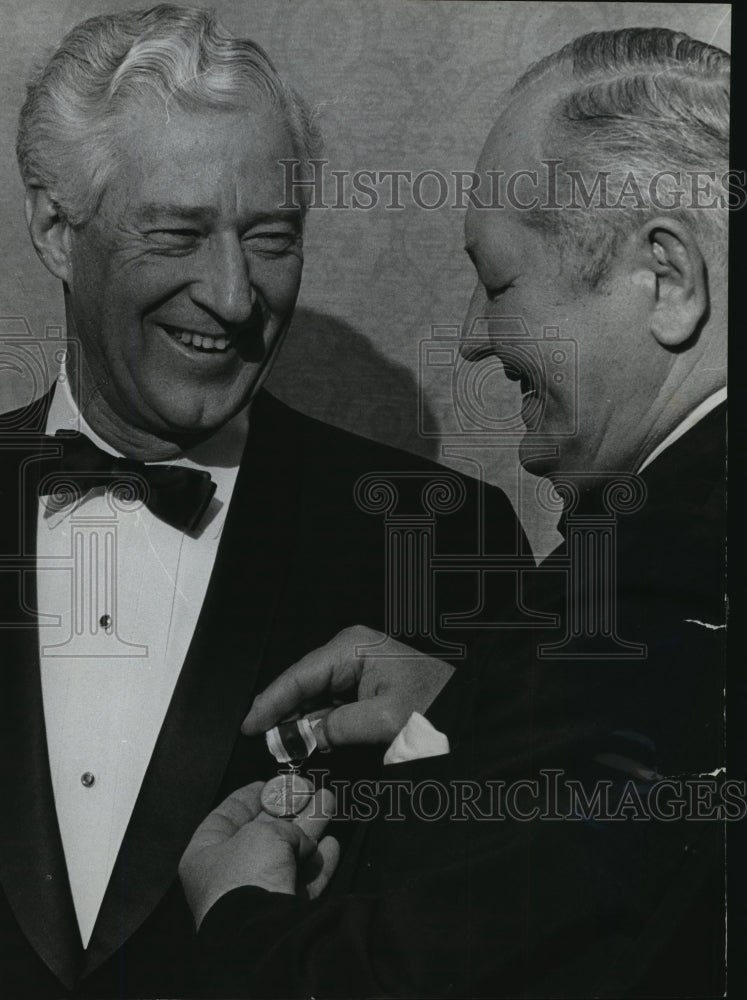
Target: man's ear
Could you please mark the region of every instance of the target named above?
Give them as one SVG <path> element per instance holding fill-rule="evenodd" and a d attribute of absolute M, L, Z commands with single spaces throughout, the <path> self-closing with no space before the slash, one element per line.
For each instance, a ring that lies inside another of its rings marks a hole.
<path fill-rule="evenodd" d="M 47 190 L 41 187 L 27 187 L 25 201 L 26 217 L 31 239 L 38 255 L 49 271 L 64 282 L 69 283 L 72 274 L 71 251 L 71 227 L 56 202 Z"/>
<path fill-rule="evenodd" d="M 639 247 L 644 256 L 644 265 L 655 277 L 655 298 L 650 318 L 650 330 L 655 339 L 665 347 L 675 348 L 685 344 L 696 332 L 707 313 L 709 304 L 706 265 L 697 238 L 689 228 L 675 219 L 662 217 L 650 220 L 641 228 Z"/>

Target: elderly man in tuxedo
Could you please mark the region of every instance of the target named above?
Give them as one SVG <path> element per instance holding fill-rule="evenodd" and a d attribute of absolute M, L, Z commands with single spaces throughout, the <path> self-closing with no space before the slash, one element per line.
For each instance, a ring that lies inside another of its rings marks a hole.
<path fill-rule="evenodd" d="M 197 922 L 210 995 L 527 996 L 717 995 L 723 992 L 723 832 L 714 777 L 696 791 L 684 780 L 723 765 L 724 518 L 728 101 L 729 58 L 724 52 L 666 29 L 629 29 L 582 36 L 533 66 L 513 87 L 479 158 L 478 175 L 522 179 L 521 201 L 470 205 L 466 221 L 466 248 L 479 279 L 464 327 L 466 360 L 493 352 L 522 384 L 526 433 L 520 453 L 524 467 L 551 477 L 568 501 L 564 524 L 569 548 L 552 554 L 534 592 L 535 607 L 558 612 L 562 630 L 511 640 L 505 632 L 490 636 L 474 654 L 478 676 L 459 674 L 447 681 L 423 720 L 416 717 L 388 750 L 390 783 L 381 784 L 378 813 L 342 862 L 348 892 L 308 900 L 297 886 L 296 860 L 317 857 L 318 887 L 330 879 L 340 853 L 324 830 L 332 804 L 327 788 L 291 821 L 265 815 L 254 784 L 236 794 L 202 824 L 182 862 L 182 878 Z M 387 683 L 418 664 L 416 651 L 401 646 L 401 662 L 384 661 L 361 650 L 366 632 L 347 632 L 304 658 L 256 699 L 244 730 L 257 733 L 318 697 L 352 699 L 325 716 L 325 736 L 333 748 L 378 731 L 383 749 L 399 728 Z M 537 339 L 548 326 L 577 343 L 578 382 L 526 364 L 528 353 L 506 334 L 519 316 Z M 386 788 L 399 782 L 425 783 L 432 797 L 394 800 Z M 526 192 L 550 162 L 555 169 L 552 191 Z M 602 176 L 612 208 L 597 201 Z M 449 741 L 438 746 L 430 725 Z"/>
<path fill-rule="evenodd" d="M 3 414 L 0 487 L 2 637 L 0 753 L 0 976 L 5 996 L 188 996 L 193 992 L 191 918 L 176 877 L 178 861 L 200 820 L 233 789 L 270 774 L 273 763 L 261 740 L 248 741 L 238 732 L 256 691 L 330 635 L 356 622 L 385 627 L 384 540 L 381 523 L 355 505 L 355 483 L 372 469 L 399 472 L 422 481 L 451 472 L 304 417 L 260 389 L 291 321 L 301 278 L 304 205 L 286 207 L 281 159 L 305 163 L 319 146 L 309 110 L 253 41 L 231 37 L 203 10 L 165 6 L 92 18 L 71 31 L 30 85 L 20 120 L 18 146 L 30 236 L 44 266 L 62 283 L 69 343 L 65 368 L 51 391 L 23 410 Z M 478 483 L 458 478 L 468 502 L 439 528 L 459 552 L 475 529 Z M 512 548 L 518 527 L 507 499 L 496 492 L 489 500 Z M 402 706 L 424 709 L 441 682 L 423 700 L 422 689 L 398 690 Z M 370 759 L 352 750 L 345 768 L 365 774 Z"/>

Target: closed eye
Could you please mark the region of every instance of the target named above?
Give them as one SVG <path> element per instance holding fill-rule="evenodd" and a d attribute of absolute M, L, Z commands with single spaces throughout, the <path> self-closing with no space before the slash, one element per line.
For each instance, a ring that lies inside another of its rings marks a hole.
<path fill-rule="evenodd" d="M 185 228 L 174 228 L 150 230 L 147 234 L 148 239 L 164 248 L 178 250 L 186 250 L 191 249 L 202 236 L 202 232 L 198 229 L 183 227 Z"/>
<path fill-rule="evenodd" d="M 201 235 L 200 230 L 185 227 L 183 228 L 173 228 L 153 230 L 148 235 L 169 235 L 187 237 L 192 237 Z"/>
<path fill-rule="evenodd" d="M 281 255 L 289 253 L 295 249 L 300 249 L 303 243 L 301 234 L 296 232 L 272 232 L 255 233 L 245 237 L 244 241 L 251 251 L 271 255 Z"/>

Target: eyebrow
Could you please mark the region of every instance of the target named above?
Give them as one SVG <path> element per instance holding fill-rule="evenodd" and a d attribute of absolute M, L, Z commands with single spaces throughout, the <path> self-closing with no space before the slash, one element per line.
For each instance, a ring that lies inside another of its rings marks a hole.
<path fill-rule="evenodd" d="M 271 212 L 260 213 L 256 215 L 251 215 L 251 224 L 258 224 L 278 222 L 288 222 L 293 224 L 300 228 L 303 220 L 302 212 L 298 209 L 292 208 L 288 209 L 278 208 Z"/>
<path fill-rule="evenodd" d="M 145 222 L 154 222 L 167 218 L 173 218 L 186 221 L 207 223 L 214 220 L 217 214 L 216 209 L 206 206 L 191 206 L 175 203 L 146 203 L 137 209 L 137 218 Z M 287 209 L 279 208 L 274 211 L 250 215 L 250 225 L 283 222 L 288 222 L 300 229 L 302 221 L 302 213 L 296 208 Z"/>
<path fill-rule="evenodd" d="M 215 210 L 205 207 L 181 205 L 176 203 L 148 203 L 138 207 L 137 216 L 144 221 L 155 221 L 164 217 L 178 218 L 190 221 L 208 221 L 215 217 Z"/>

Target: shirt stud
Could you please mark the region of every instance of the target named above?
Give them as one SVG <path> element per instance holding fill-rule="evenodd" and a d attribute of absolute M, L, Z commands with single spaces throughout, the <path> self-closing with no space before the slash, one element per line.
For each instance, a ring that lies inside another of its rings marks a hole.
<path fill-rule="evenodd" d="M 95 775 L 89 771 L 85 771 L 81 776 L 81 782 L 84 787 L 89 788 L 93 786 L 95 782 Z"/>
<path fill-rule="evenodd" d="M 109 614 L 105 614 L 100 617 L 99 622 L 100 626 L 107 630 L 111 628 L 112 623 L 112 619 Z"/>

